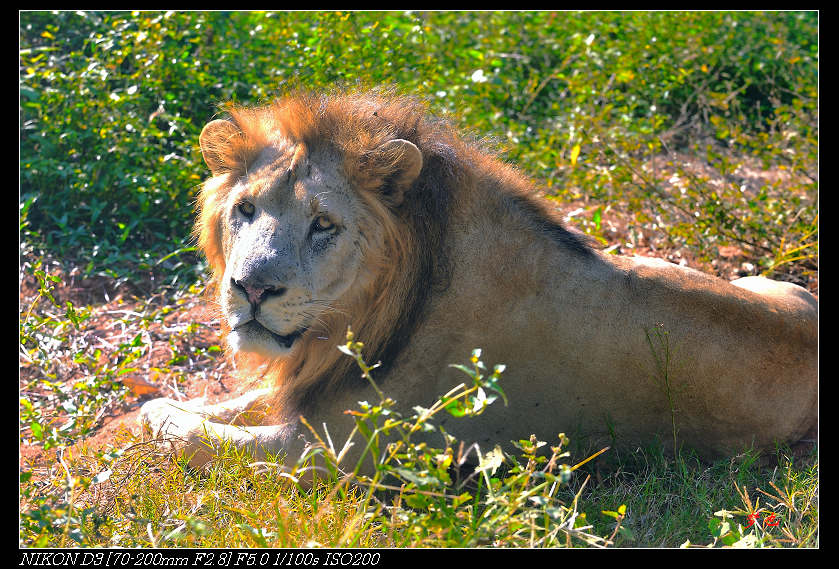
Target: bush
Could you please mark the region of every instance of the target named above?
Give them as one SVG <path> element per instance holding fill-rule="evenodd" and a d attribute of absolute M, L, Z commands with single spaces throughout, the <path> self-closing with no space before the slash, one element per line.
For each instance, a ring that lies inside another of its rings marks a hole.
<path fill-rule="evenodd" d="M 480 12 L 287 12 L 269 13 L 21 12 L 21 227 L 25 244 L 85 266 L 87 272 L 142 278 L 151 272 L 194 277 L 189 234 L 195 193 L 205 171 L 196 147 L 199 131 L 223 101 L 260 102 L 296 85 L 320 90 L 338 85 L 390 85 L 427 97 L 436 111 L 455 115 L 455 121 L 479 136 L 492 135 L 504 151 L 564 203 L 583 199 L 589 214 L 576 222 L 608 242 L 600 221 L 605 207 L 621 204 L 637 225 L 668 236 L 671 245 L 688 244 L 707 261 L 720 245 L 741 244 L 759 269 L 800 274 L 815 268 L 816 219 L 818 18 L 815 12 L 752 13 L 748 12 Z M 741 192 L 743 167 L 783 169 L 781 179 Z M 701 177 L 675 158 L 683 151 L 711 166 Z M 648 168 L 653 156 L 669 162 L 660 168 Z M 674 176 L 689 182 L 679 188 L 665 182 Z"/>

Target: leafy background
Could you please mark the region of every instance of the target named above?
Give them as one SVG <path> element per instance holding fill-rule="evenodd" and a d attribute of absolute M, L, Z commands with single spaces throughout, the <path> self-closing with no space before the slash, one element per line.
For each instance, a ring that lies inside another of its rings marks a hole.
<path fill-rule="evenodd" d="M 666 234 L 671 244 L 689 244 L 705 262 L 717 256 L 716 246 L 737 245 L 758 270 L 772 270 L 798 246 L 815 247 L 817 164 L 818 39 L 816 13 L 546 12 L 462 13 L 337 12 L 323 13 L 152 13 L 26 12 L 21 14 L 21 205 L 24 242 L 83 266 L 87 272 L 134 278 L 152 271 L 191 271 L 176 253 L 188 247 L 195 192 L 205 173 L 196 145 L 198 133 L 223 101 L 260 102 L 296 85 L 315 89 L 343 85 L 390 85 L 428 98 L 432 108 L 479 136 L 491 138 L 507 157 L 541 182 L 547 193 L 566 205 L 579 200 L 588 210 L 622 207 L 638 232 Z M 815 267 L 812 259 L 780 270 L 805 284 Z M 692 171 L 675 159 L 683 152 L 703 163 L 701 171 Z M 773 178 L 750 178 L 748 169 L 775 172 Z"/>
<path fill-rule="evenodd" d="M 25 543 L 54 544 L 88 534 L 69 506 L 69 490 L 49 477 L 67 470 L 53 462 L 61 453 L 102 430 L 106 420 L 136 407 L 136 400 L 150 394 L 198 394 L 196 385 L 222 385 L 227 374 L 215 327 L 198 302 L 204 264 L 190 236 L 196 192 L 206 173 L 197 145 L 199 131 L 225 101 L 258 104 L 295 87 L 314 88 L 389 86 L 424 98 L 432 109 L 521 167 L 569 224 L 593 236 L 610 253 L 655 255 L 729 278 L 757 274 L 795 282 L 818 294 L 818 12 L 20 12 L 20 200 L 21 448 L 35 451 L 22 458 L 22 491 L 31 507 L 21 538 Z M 685 534 L 648 540 L 679 544 Z M 806 524 L 796 543 L 810 543 Z"/>

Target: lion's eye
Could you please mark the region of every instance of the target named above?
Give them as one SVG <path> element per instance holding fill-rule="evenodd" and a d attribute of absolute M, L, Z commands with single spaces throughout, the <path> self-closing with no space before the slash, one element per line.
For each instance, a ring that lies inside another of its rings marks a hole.
<path fill-rule="evenodd" d="M 314 219 L 312 226 L 313 231 L 318 232 L 326 232 L 331 231 L 335 229 L 335 224 L 327 215 L 321 215 Z"/>
<path fill-rule="evenodd" d="M 244 201 L 240 203 L 237 206 L 240 213 L 249 219 L 252 218 L 255 212 L 255 207 L 251 202 Z"/>

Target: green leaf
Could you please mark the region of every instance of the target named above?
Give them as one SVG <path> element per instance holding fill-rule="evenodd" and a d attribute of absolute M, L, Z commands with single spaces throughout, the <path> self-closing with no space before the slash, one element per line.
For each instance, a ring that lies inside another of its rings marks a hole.
<path fill-rule="evenodd" d="M 728 532 L 723 534 L 723 535 L 720 539 L 724 545 L 728 546 L 732 546 L 740 540 L 739 536 L 732 532 Z"/>
<path fill-rule="evenodd" d="M 419 472 L 406 468 L 395 468 L 391 471 L 400 477 L 421 487 L 430 486 L 439 486 L 443 483 L 436 477 L 431 475 L 426 472 Z"/>
<path fill-rule="evenodd" d="M 471 377 L 474 377 L 475 374 L 473 369 L 468 367 L 461 364 L 449 364 L 449 367 L 451 367 L 459 370 L 465 373 Z"/>
<path fill-rule="evenodd" d="M 42 426 L 36 421 L 32 421 L 29 425 L 33 435 L 37 440 L 43 440 L 44 436 L 44 431 Z"/>
<path fill-rule="evenodd" d="M 445 410 L 450 414 L 455 417 L 462 417 L 466 415 L 468 411 L 462 400 L 456 399 L 445 399 L 441 402 L 443 402 Z"/>
<path fill-rule="evenodd" d="M 452 501 L 452 506 L 456 508 L 465 503 L 473 499 L 473 496 L 469 492 L 465 492 L 455 497 Z"/>
<path fill-rule="evenodd" d="M 547 505 L 550 501 L 544 496 L 537 495 L 535 496 L 530 496 L 529 499 L 535 506 L 540 507 Z"/>
<path fill-rule="evenodd" d="M 428 496 L 421 494 L 408 494 L 403 497 L 406 504 L 410 507 L 415 509 L 422 510 L 427 509 L 430 504 L 430 500 Z"/>

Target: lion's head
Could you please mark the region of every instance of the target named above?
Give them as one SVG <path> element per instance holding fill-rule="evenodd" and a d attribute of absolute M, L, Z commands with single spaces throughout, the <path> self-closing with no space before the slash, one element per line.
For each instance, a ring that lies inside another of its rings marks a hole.
<path fill-rule="evenodd" d="M 281 391 L 303 403 L 324 388 L 344 380 L 352 362 L 336 350 L 350 325 L 367 343 L 373 357 L 390 360 L 406 340 L 427 297 L 429 286 L 445 272 L 442 244 L 453 169 L 445 167 L 460 144 L 443 123 L 427 120 L 424 106 L 413 99 L 368 94 L 331 96 L 297 94 L 263 107 L 227 107 L 228 118 L 211 121 L 200 134 L 201 150 L 213 176 L 202 187 L 196 232 L 213 270 L 213 281 L 230 350 L 251 356 L 250 361 L 269 365 L 269 374 L 282 379 Z"/>

